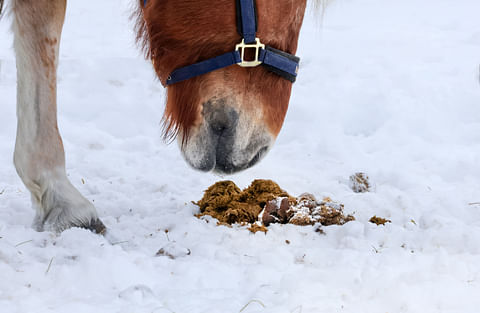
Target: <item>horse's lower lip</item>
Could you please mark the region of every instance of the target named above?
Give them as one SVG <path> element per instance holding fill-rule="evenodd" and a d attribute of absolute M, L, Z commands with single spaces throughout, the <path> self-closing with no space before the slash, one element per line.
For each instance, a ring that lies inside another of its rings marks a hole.
<path fill-rule="evenodd" d="M 265 155 L 268 150 L 268 146 L 263 146 L 252 159 L 249 163 L 248 163 L 246 168 L 252 167 L 254 165 Z"/>
<path fill-rule="evenodd" d="M 214 171 L 218 173 L 225 174 L 232 174 L 249 168 L 256 164 L 265 154 L 268 150 L 268 146 L 261 147 L 251 160 L 247 163 L 239 165 L 237 165 L 230 163 L 218 162 L 218 159 L 215 166 Z"/>

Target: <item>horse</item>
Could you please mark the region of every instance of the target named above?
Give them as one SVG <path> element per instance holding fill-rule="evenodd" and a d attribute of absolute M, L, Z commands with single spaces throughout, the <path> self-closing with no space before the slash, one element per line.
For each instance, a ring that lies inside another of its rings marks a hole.
<path fill-rule="evenodd" d="M 181 152 L 187 163 L 195 169 L 229 174 L 247 169 L 260 161 L 274 143 L 281 129 L 289 103 L 295 71 L 281 69 L 282 65 L 294 66 L 299 35 L 307 4 L 307 0 L 171 0 L 137 0 L 132 16 L 135 20 L 137 40 L 146 57 L 150 61 L 159 80 L 168 89 L 163 120 L 165 140 L 177 138 Z M 65 16 L 66 0 L 10 0 L 10 7 L 13 18 L 14 47 L 17 67 L 17 133 L 14 155 L 14 164 L 18 174 L 31 194 L 32 204 L 36 211 L 33 226 L 38 231 L 50 230 L 60 232 L 70 227 L 84 227 L 102 235 L 106 230 L 94 207 L 72 184 L 67 177 L 65 166 L 65 154 L 57 123 L 57 67 L 59 60 L 59 47 Z M 171 84 L 172 75 L 197 70 L 206 64 L 202 60 L 213 60 L 209 64 L 216 64 L 218 56 L 228 54 L 243 38 L 262 39 L 254 44 L 241 46 L 230 56 L 239 66 L 224 66 Z M 257 66 L 259 50 L 266 64 L 269 54 L 278 66 Z M 0 0 L 0 13 L 4 1 Z M 239 27 L 246 33 L 239 34 Z M 264 45 L 272 47 L 269 51 Z"/>

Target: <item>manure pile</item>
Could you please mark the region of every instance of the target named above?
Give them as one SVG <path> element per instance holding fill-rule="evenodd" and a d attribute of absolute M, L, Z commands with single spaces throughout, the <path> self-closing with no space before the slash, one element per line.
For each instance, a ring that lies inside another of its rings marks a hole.
<path fill-rule="evenodd" d="M 341 225 L 356 219 L 351 215 L 344 215 L 344 205 L 327 198 L 319 201 L 313 195 L 305 193 L 297 197 L 293 197 L 283 190 L 274 182 L 270 180 L 254 180 L 250 186 L 242 190 L 231 181 L 219 181 L 206 190 L 202 199 L 194 203 L 200 207 L 200 212 L 197 217 L 209 215 L 217 219 L 219 225 L 231 225 L 236 223 L 244 225 L 251 225 L 249 229 L 253 232 L 261 231 L 266 232 L 268 226 L 274 223 L 302 225 L 309 225 L 320 224 L 324 226 L 333 225 Z"/>

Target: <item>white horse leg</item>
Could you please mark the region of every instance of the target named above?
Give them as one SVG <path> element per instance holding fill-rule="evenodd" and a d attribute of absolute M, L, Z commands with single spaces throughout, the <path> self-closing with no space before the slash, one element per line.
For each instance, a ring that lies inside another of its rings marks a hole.
<path fill-rule="evenodd" d="M 31 193 L 33 206 L 37 210 L 33 226 L 40 231 L 45 229 L 59 231 L 74 226 L 85 227 L 100 233 L 105 232 L 105 227 L 98 218 L 95 207 L 79 193 L 66 176 L 64 149 L 57 125 L 56 92 L 56 75 L 59 45 L 65 14 L 66 0 L 12 0 L 13 16 L 14 46 L 16 54 L 18 87 L 17 92 L 17 114 L 18 120 L 14 162 L 19 175 Z"/>

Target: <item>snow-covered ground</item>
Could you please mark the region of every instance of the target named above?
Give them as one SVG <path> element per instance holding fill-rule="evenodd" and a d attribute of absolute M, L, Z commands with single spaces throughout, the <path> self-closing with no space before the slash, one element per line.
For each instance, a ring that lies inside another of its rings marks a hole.
<path fill-rule="evenodd" d="M 70 229 L 59 235 L 35 232 L 30 226 L 34 215 L 28 193 L 15 172 L 12 162 L 15 133 L 15 66 L 8 18 L 0 22 L 0 313 L 171 312 L 293 312 L 433 312 L 478 313 L 480 309 L 480 0 L 336 0 L 326 11 L 322 22 L 318 14 L 308 13 L 297 53 L 304 58 L 286 121 L 275 147 L 258 166 L 228 178 L 245 188 L 254 178 L 271 178 L 294 196 L 306 191 L 343 202 L 348 213 L 354 213 L 357 220 L 342 226 L 325 227 L 326 236 L 309 227 L 274 225 L 267 234 L 252 234 L 243 227 L 220 227 L 192 216 L 198 209 L 189 201 L 200 199 L 205 188 L 221 178 L 197 172 L 186 166 L 175 144 L 167 146 L 160 139 L 159 123 L 163 110 L 164 91 L 134 45 L 128 16 L 131 1 L 123 0 L 69 1 L 59 69 L 59 122 L 67 154 L 67 170 L 71 181 L 95 204 L 111 235 L 105 238 L 81 229 Z M 354 194 L 348 186 L 348 176 L 360 170 L 369 174 L 375 187 L 371 193 Z M 392 223 L 379 227 L 367 221 L 373 214 L 391 219 Z M 163 246 L 175 251 L 177 259 L 154 255 Z"/>

